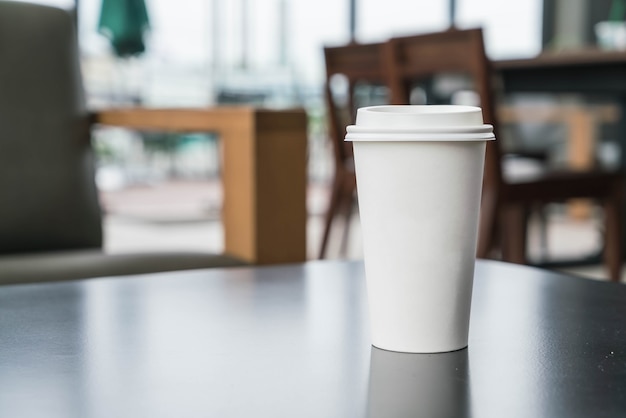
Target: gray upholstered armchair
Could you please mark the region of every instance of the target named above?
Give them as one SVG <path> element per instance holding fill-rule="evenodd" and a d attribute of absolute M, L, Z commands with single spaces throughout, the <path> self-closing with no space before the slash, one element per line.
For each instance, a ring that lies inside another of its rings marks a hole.
<path fill-rule="evenodd" d="M 162 254 L 106 255 L 101 251 L 102 239 L 101 214 L 94 178 L 94 163 L 89 137 L 92 118 L 86 109 L 79 67 L 76 37 L 71 16 L 63 10 L 31 4 L 0 1 L 0 284 L 7 283 L 58 280 L 182 269 L 242 265 L 241 261 L 233 257 L 207 254 Z"/>

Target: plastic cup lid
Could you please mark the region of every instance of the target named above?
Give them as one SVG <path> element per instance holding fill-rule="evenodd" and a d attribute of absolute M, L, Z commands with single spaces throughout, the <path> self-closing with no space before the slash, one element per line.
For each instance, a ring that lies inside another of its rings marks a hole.
<path fill-rule="evenodd" d="M 479 107 L 450 105 L 391 105 L 367 107 L 358 109 L 356 125 L 347 126 L 346 141 L 482 141 L 495 139 L 492 125 L 483 124 L 482 111 Z"/>
<path fill-rule="evenodd" d="M 356 126 L 407 128 L 422 128 L 428 126 L 448 127 L 449 126 L 471 126 L 483 124 L 482 111 L 479 107 L 472 106 L 450 105 L 387 105 L 383 106 L 374 106 L 361 108 L 357 110 Z"/>

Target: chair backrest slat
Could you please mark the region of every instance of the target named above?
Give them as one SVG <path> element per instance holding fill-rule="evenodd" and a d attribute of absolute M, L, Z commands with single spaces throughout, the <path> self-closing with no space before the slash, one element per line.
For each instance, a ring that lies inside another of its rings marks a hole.
<path fill-rule="evenodd" d="M 363 84 L 384 86 L 385 82 L 384 66 L 382 57 L 383 49 L 383 43 L 359 44 L 354 43 L 346 45 L 324 48 L 326 68 L 325 96 L 328 114 L 329 126 L 329 134 L 335 148 L 336 164 L 344 164 L 352 158 L 351 144 L 343 141 L 346 125 L 354 123 L 354 119 L 356 115 L 356 107 L 359 105 L 355 99 L 355 89 L 359 84 Z M 347 82 L 346 103 L 339 103 L 332 89 L 333 80 L 334 76 L 343 76 Z"/>
<path fill-rule="evenodd" d="M 499 137 L 495 109 L 492 71 L 490 62 L 485 54 L 482 29 L 456 30 L 452 29 L 444 32 L 392 38 L 385 44 L 384 51 L 385 73 L 387 77 L 387 84 L 390 90 L 391 104 L 408 104 L 412 83 L 435 76 L 445 74 L 454 74 L 467 76 L 472 80 L 474 89 L 479 97 L 485 123 L 493 124 L 496 137 Z M 497 191 L 502 181 L 501 166 L 501 154 L 498 140 L 488 142 L 485 168 L 485 186 Z"/>

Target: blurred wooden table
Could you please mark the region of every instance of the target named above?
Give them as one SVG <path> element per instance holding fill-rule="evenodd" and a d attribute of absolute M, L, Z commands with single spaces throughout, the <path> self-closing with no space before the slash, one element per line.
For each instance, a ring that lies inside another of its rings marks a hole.
<path fill-rule="evenodd" d="M 596 49 L 585 49 L 559 52 L 546 52 L 532 58 L 494 61 L 495 68 L 503 78 L 505 91 L 512 92 L 550 92 L 594 94 L 605 94 L 612 97 L 626 96 L 626 51 L 608 51 Z"/>
<path fill-rule="evenodd" d="M 244 106 L 225 106 L 221 107 L 194 109 L 164 109 L 134 108 L 98 111 L 95 115 L 95 123 L 146 131 L 175 132 L 213 132 L 219 135 L 221 145 L 223 196 L 222 220 L 224 227 L 224 245 L 226 253 L 255 264 L 300 262 L 306 260 L 306 176 L 307 122 L 304 110 L 265 110 Z"/>
<path fill-rule="evenodd" d="M 618 106 L 618 114 L 605 106 L 600 107 L 564 108 L 560 117 L 568 123 L 570 131 L 570 142 L 568 152 L 568 159 L 573 169 L 589 169 L 595 163 L 595 131 L 597 122 L 616 122 L 618 127 L 619 143 L 621 151 L 621 170 L 626 171 L 626 87 L 626 51 L 608 51 L 595 48 L 557 52 L 545 52 L 533 58 L 495 61 L 494 65 L 502 80 L 505 93 L 573 93 L 610 99 Z M 584 216 L 589 210 L 577 204 L 572 214 L 578 217 Z"/>
<path fill-rule="evenodd" d="M 495 68 L 501 77 L 505 93 L 572 93 L 605 97 L 615 102 L 621 110 L 620 115 L 600 115 L 612 119 L 617 119 L 620 135 L 620 143 L 622 150 L 626 150 L 626 120 L 623 116 L 626 109 L 626 51 L 607 51 L 596 49 L 587 49 L 559 52 L 543 53 L 534 58 L 511 60 L 494 61 Z M 626 169 L 626 158 L 622 158 L 622 167 Z"/>

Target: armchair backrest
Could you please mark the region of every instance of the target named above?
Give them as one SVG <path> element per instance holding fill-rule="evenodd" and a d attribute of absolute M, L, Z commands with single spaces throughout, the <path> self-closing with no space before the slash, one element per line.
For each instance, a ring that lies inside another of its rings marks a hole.
<path fill-rule="evenodd" d="M 94 163 L 89 140 L 89 125 L 80 73 L 77 43 L 73 20 L 68 12 L 55 8 L 18 2 L 0 1 L 0 253 L 9 253 L 99 247 L 102 241 L 101 216 L 94 176 Z"/>

